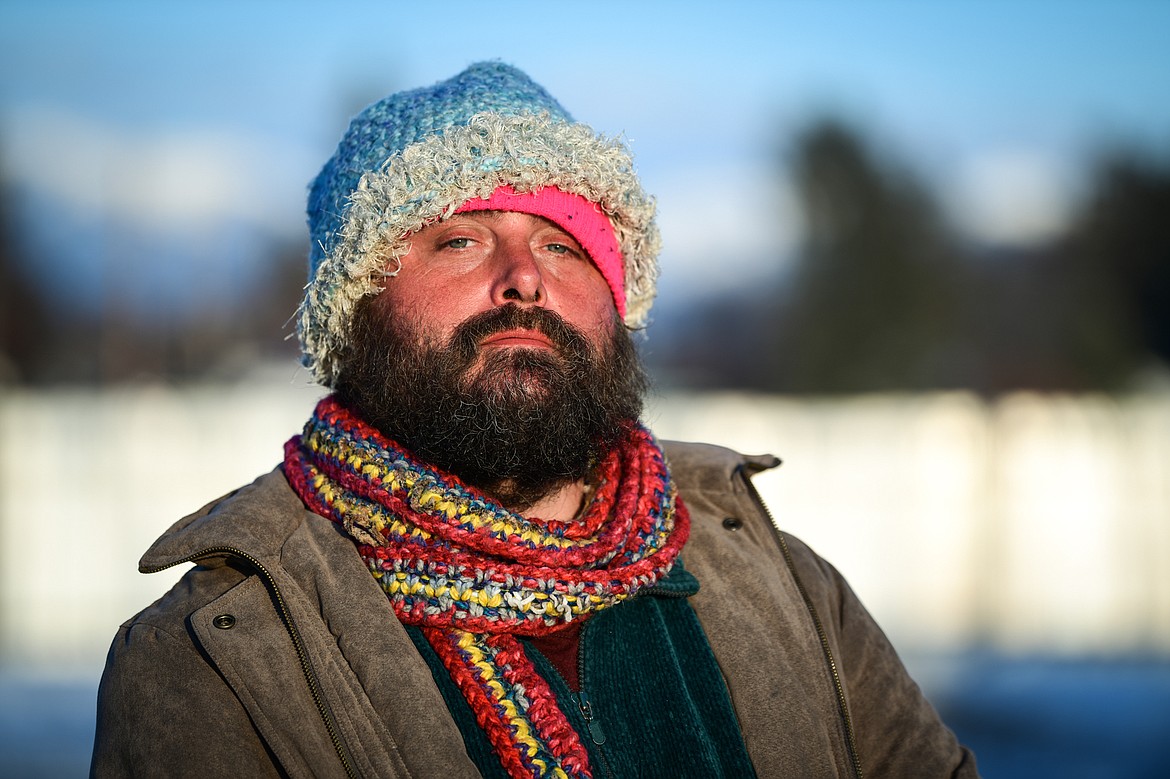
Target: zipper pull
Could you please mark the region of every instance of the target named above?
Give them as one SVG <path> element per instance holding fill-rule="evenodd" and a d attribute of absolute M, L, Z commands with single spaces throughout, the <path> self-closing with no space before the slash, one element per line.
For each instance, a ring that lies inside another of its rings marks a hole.
<path fill-rule="evenodd" d="M 591 739 L 596 745 L 603 745 L 606 739 L 603 730 L 599 721 L 594 718 L 592 706 L 583 688 L 577 695 L 579 707 L 587 725 Z"/>

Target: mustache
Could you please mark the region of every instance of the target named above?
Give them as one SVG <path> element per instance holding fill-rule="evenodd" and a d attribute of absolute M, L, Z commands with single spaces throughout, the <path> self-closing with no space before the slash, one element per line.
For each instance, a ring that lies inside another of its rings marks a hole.
<path fill-rule="evenodd" d="M 480 343 L 490 335 L 508 330 L 525 329 L 540 333 L 550 340 L 562 357 L 567 358 L 577 355 L 589 355 L 593 350 L 583 333 L 568 323 L 557 313 L 539 307 L 523 308 L 510 303 L 469 317 L 456 328 L 451 337 L 449 346 L 463 361 L 470 361 L 478 354 Z"/>

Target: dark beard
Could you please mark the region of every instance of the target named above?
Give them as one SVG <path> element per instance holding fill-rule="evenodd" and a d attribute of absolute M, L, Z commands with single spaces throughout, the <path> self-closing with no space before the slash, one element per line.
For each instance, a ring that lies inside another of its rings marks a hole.
<path fill-rule="evenodd" d="M 355 313 L 350 342 L 336 390 L 339 399 L 367 423 L 429 463 L 488 493 L 513 510 L 523 510 L 562 486 L 585 477 L 592 466 L 619 441 L 628 425 L 639 418 L 648 381 L 628 331 L 618 322 L 598 355 L 583 335 L 552 311 L 508 305 L 479 314 L 461 323 L 446 346 L 421 345 L 419 336 L 391 315 L 384 315 L 374 299 L 367 299 Z M 520 327 L 541 332 L 556 346 L 555 350 L 516 348 L 480 350 L 479 345 L 489 334 Z"/>

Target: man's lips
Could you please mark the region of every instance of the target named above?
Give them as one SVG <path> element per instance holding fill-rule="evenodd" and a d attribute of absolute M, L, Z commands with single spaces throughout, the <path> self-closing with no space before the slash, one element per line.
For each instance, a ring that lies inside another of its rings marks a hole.
<path fill-rule="evenodd" d="M 481 341 L 481 347 L 512 347 L 533 348 L 556 349 L 555 345 L 550 338 L 538 331 L 525 329 L 509 329 L 490 334 Z"/>

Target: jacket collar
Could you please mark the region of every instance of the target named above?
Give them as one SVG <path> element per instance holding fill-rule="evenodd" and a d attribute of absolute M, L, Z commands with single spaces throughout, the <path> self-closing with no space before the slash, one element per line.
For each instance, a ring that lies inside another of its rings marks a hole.
<path fill-rule="evenodd" d="M 260 561 L 271 560 L 278 556 L 288 537 L 307 521 L 329 522 L 307 510 L 288 484 L 280 468 L 276 468 L 253 482 L 214 501 L 175 523 L 145 552 L 139 563 L 139 570 L 145 573 L 157 571 L 180 563 L 211 556 L 222 556 L 235 552 L 241 552 Z"/>

